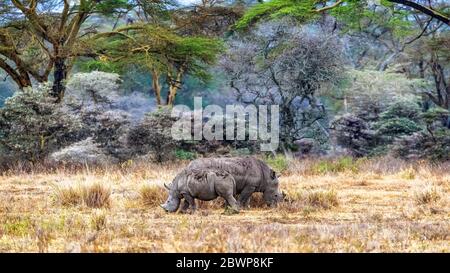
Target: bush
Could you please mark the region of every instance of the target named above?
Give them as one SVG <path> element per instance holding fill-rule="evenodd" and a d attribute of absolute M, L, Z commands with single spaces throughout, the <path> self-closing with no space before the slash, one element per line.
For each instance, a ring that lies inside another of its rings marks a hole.
<path fill-rule="evenodd" d="M 72 166 L 97 165 L 106 165 L 118 162 L 115 158 L 108 155 L 107 151 L 94 142 L 92 138 L 87 138 L 87 139 L 77 142 L 59 150 L 53 153 L 49 156 L 50 161 L 55 163 L 62 164 L 68 164 Z"/>
<path fill-rule="evenodd" d="M 347 94 L 349 108 L 353 113 L 367 122 L 376 121 L 379 119 L 381 113 L 385 112 L 391 105 L 407 98 L 408 101 L 420 90 L 425 87 L 425 81 L 419 79 L 413 80 L 408 78 L 402 74 L 369 70 L 350 70 L 349 75 L 350 82 L 344 89 L 344 93 Z"/>
<path fill-rule="evenodd" d="M 285 156 L 281 155 L 277 155 L 273 157 L 267 157 L 265 160 L 266 163 L 274 170 L 278 173 L 282 173 L 283 172 L 288 168 L 289 164 L 288 160 Z"/>
<path fill-rule="evenodd" d="M 197 158 L 197 154 L 194 152 L 187 151 L 182 149 L 177 149 L 175 152 L 175 156 L 177 159 L 186 160 L 193 160 Z"/>
<path fill-rule="evenodd" d="M 119 86 L 120 80 L 119 75 L 115 74 L 100 72 L 93 72 L 89 73 L 79 73 L 72 76 L 67 85 L 68 92 L 64 99 L 65 110 L 71 117 L 80 117 L 82 121 L 85 137 L 92 136 L 95 143 L 105 151 L 105 155 L 114 157 L 120 160 L 126 160 L 130 156 L 126 141 L 126 137 L 131 123 L 131 118 L 129 113 L 118 108 L 121 103 L 119 92 Z"/>
<path fill-rule="evenodd" d="M 364 156 L 370 153 L 371 149 L 377 146 L 378 142 L 378 138 L 375 132 L 369 128 L 369 124 L 362 119 L 352 114 L 346 114 L 342 116 L 337 118 L 333 121 L 331 126 L 335 133 L 337 144 L 343 147 L 348 149 L 353 156 Z"/>
<path fill-rule="evenodd" d="M 171 134 L 171 128 L 176 119 L 172 117 L 169 109 L 162 108 L 157 111 L 146 116 L 140 124 L 130 130 L 128 137 L 128 142 L 136 154 L 144 155 L 150 152 L 154 161 L 161 162 L 174 159 L 174 153 L 178 143 L 173 138 Z"/>
<path fill-rule="evenodd" d="M 67 84 L 67 94 L 63 100 L 67 103 L 77 103 L 88 104 L 112 104 L 118 97 L 119 85 L 121 81 L 118 74 L 101 72 L 99 71 L 95 71 L 88 73 L 77 73 L 71 77 Z"/>
<path fill-rule="evenodd" d="M 414 100 L 400 99 L 388 107 L 385 111 L 381 113 L 380 118 L 386 120 L 394 118 L 404 118 L 417 122 L 420 120 L 421 110 L 419 106 Z"/>
<path fill-rule="evenodd" d="M 426 131 L 417 132 L 409 136 L 402 137 L 395 140 L 392 146 L 392 153 L 396 156 L 407 159 L 429 159 L 433 161 L 443 161 L 450 160 L 450 130 L 443 128 L 430 133 Z"/>
<path fill-rule="evenodd" d="M 76 117 L 70 116 L 63 112 L 61 106 L 55 103 L 55 99 L 49 95 L 50 88 L 46 84 L 34 89 L 28 87 L 22 91 L 18 92 L 12 97 L 7 99 L 4 107 L 0 109 L 0 144 L 5 152 L 11 154 L 17 159 L 35 162 L 43 158 L 49 153 L 74 142 L 78 140 L 80 136 L 82 127 L 80 120 Z"/>
<path fill-rule="evenodd" d="M 377 133 L 382 137 L 395 137 L 405 135 L 409 135 L 422 129 L 417 123 L 409 119 L 405 118 L 393 117 L 395 118 L 391 118 L 384 120 L 382 120 L 376 123 L 375 128 L 377 128 Z"/>
<path fill-rule="evenodd" d="M 421 111 L 418 105 L 412 100 L 401 99 L 394 103 L 389 106 L 380 116 L 380 120 L 375 123 L 373 128 L 377 129 L 377 134 L 379 134 L 380 138 L 384 138 L 387 143 L 391 142 L 393 138 L 404 135 L 409 135 L 422 129 L 419 123 L 420 119 L 420 115 Z"/>

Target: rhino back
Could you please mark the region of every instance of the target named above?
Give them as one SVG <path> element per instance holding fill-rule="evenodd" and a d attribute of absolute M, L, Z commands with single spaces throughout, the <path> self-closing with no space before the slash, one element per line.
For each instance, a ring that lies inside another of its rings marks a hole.
<path fill-rule="evenodd" d="M 203 169 L 191 169 L 186 171 L 187 177 L 186 183 L 188 191 L 193 197 L 202 200 L 208 201 L 216 198 L 217 196 L 215 189 L 215 183 L 217 179 L 215 174 Z"/>
<path fill-rule="evenodd" d="M 222 170 L 227 172 L 231 174 L 234 178 L 236 185 L 236 192 L 239 194 L 245 187 L 250 185 L 255 187 L 259 189 L 265 185 L 264 173 L 262 171 L 260 162 L 256 159 L 251 157 L 245 157 L 241 158 L 238 157 L 234 158 L 206 158 L 198 159 L 193 161 L 188 165 L 187 169 L 191 169 L 196 168 L 208 170 Z"/>

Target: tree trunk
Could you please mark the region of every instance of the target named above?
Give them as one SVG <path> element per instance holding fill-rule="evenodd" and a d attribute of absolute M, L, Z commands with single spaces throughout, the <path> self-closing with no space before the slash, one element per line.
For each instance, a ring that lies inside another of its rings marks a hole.
<path fill-rule="evenodd" d="M 173 79 L 171 73 L 168 73 L 169 87 L 166 103 L 168 106 L 172 106 L 174 102 L 175 98 L 177 94 L 178 89 L 182 87 L 181 86 L 182 77 L 184 73 L 184 69 L 182 68 L 178 71 L 175 79 Z"/>
<path fill-rule="evenodd" d="M 285 104 L 280 105 L 282 121 L 281 122 L 282 126 L 281 131 L 281 140 L 283 144 L 282 147 L 284 151 L 283 152 L 285 153 L 290 151 L 293 143 L 292 129 L 294 128 L 294 119 L 292 111 L 291 113 L 291 108 L 289 104 Z"/>
<path fill-rule="evenodd" d="M 51 95 L 57 99 L 56 102 L 60 102 L 63 98 L 64 96 L 65 88 L 64 81 L 66 80 L 67 76 L 67 67 L 65 63 L 65 58 L 59 58 L 59 57 L 55 59 L 54 70 L 54 80 Z"/>
<path fill-rule="evenodd" d="M 159 73 L 155 70 L 153 70 L 151 74 L 152 74 L 152 88 L 155 94 L 156 100 L 158 106 L 162 105 L 161 96 L 161 86 L 159 80 Z"/>

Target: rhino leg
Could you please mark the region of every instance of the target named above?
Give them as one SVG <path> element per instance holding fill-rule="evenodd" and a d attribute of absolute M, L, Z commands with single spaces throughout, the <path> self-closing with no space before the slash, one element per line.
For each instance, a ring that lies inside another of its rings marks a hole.
<path fill-rule="evenodd" d="M 187 194 L 185 194 L 184 197 L 185 201 L 191 208 L 191 209 L 193 213 L 196 209 L 196 205 L 195 200 L 191 195 Z"/>
<path fill-rule="evenodd" d="M 188 203 L 186 199 L 184 199 L 183 202 L 183 204 L 181 208 L 181 212 L 184 213 L 188 210 L 190 206 L 189 201 Z"/>
<path fill-rule="evenodd" d="M 248 204 L 251 196 L 255 191 L 257 189 L 254 187 L 245 187 L 242 191 L 238 198 L 238 201 L 241 207 L 245 208 Z"/>
<path fill-rule="evenodd" d="M 234 197 L 232 196 L 234 195 L 228 195 L 223 197 L 226 201 L 227 205 L 229 205 L 234 211 L 239 212 L 239 207 L 238 203 Z"/>
<path fill-rule="evenodd" d="M 242 203 L 242 207 L 246 209 L 250 208 L 250 205 L 251 195 L 246 201 L 243 205 Z"/>

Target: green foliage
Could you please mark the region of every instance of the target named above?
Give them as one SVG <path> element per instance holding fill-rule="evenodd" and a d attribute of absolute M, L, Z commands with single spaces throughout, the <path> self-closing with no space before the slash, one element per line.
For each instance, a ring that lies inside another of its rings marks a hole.
<path fill-rule="evenodd" d="M 194 152 L 188 151 L 181 149 L 177 149 L 175 152 L 175 156 L 177 159 L 186 160 L 193 160 L 197 158 L 197 154 Z"/>
<path fill-rule="evenodd" d="M 409 119 L 405 118 L 399 118 L 395 117 L 390 119 L 382 120 L 375 125 L 375 127 L 378 131 L 376 132 L 382 136 L 392 136 L 392 137 L 404 135 L 408 135 L 414 132 L 420 131 L 422 128 L 415 122 Z"/>
<path fill-rule="evenodd" d="M 366 69 L 367 70 L 350 70 L 347 74 L 348 79 L 343 88 L 343 93 L 348 99 L 348 105 L 351 111 L 366 121 L 375 121 L 379 119 L 381 113 L 390 109 L 391 105 L 396 103 L 386 115 L 394 115 L 394 111 L 405 111 L 403 116 L 409 113 L 414 113 L 418 108 L 416 101 L 416 96 L 417 90 L 425 89 L 427 86 L 423 79 L 409 79 L 405 76 L 397 73 L 384 72 Z M 414 120 L 418 119 L 415 116 Z"/>
<path fill-rule="evenodd" d="M 421 114 L 421 117 L 427 125 L 430 125 L 436 122 L 440 122 L 444 119 L 448 118 L 450 115 L 450 111 L 444 109 L 439 107 L 435 107 L 435 108 L 430 109 L 426 112 Z"/>
<path fill-rule="evenodd" d="M 380 114 L 380 120 L 374 124 L 374 128 L 377 129 L 377 133 L 382 137 L 388 136 L 389 137 L 395 137 L 403 135 L 409 135 L 422 129 L 419 123 L 420 111 L 421 111 L 418 105 L 414 101 L 402 99 L 390 105 L 384 112 Z"/>
<path fill-rule="evenodd" d="M 283 172 L 289 167 L 289 162 L 287 158 L 283 155 L 278 154 L 275 156 L 271 156 L 266 158 L 265 161 L 270 167 L 278 173 L 282 173 Z"/>
<path fill-rule="evenodd" d="M 380 118 L 386 120 L 394 118 L 405 118 L 417 122 L 420 118 L 421 109 L 420 108 L 418 104 L 411 100 L 408 100 L 402 99 L 398 101 L 389 106 L 380 116 Z"/>
<path fill-rule="evenodd" d="M 188 74 L 192 75 L 202 80 L 206 80 L 210 77 L 207 71 L 207 65 L 211 65 L 216 61 L 218 54 L 224 50 L 223 43 L 217 39 L 201 37 L 186 37 L 178 35 L 171 29 L 161 26 L 150 24 L 145 25 L 134 25 L 121 28 L 114 32 L 98 35 L 93 42 L 97 51 L 105 54 L 103 62 L 113 63 L 113 67 L 115 71 L 120 68 L 126 69 L 130 64 L 144 67 L 149 70 L 157 70 L 161 74 L 174 73 L 182 69 Z M 109 63 L 105 68 L 112 69 Z"/>
<path fill-rule="evenodd" d="M 368 23 L 376 23 L 388 29 L 392 29 L 395 35 L 401 37 L 411 34 L 413 30 L 409 19 L 410 13 L 393 8 L 393 4 L 387 1 L 376 5 L 373 1 L 361 0 L 349 0 L 343 2 L 333 7 L 334 1 L 306 0 L 270 0 L 272 1 L 263 2 L 251 7 L 235 25 L 236 29 L 243 29 L 263 19 L 273 19 L 285 16 L 293 17 L 300 22 L 308 22 L 320 17 L 321 13 L 320 9 L 324 7 L 324 3 L 329 7 L 328 12 L 339 20 L 345 24 L 344 30 L 361 30 L 366 27 Z"/>
<path fill-rule="evenodd" d="M 286 15 L 295 17 L 300 20 L 304 22 L 315 18 L 318 14 L 313 13 L 313 9 L 315 5 L 318 1 L 310 0 L 303 1 L 299 0 L 273 0 L 266 2 L 260 3 L 256 5 L 249 9 L 239 21 L 235 25 L 236 29 L 241 29 L 245 28 L 259 20 L 263 18 L 268 17 L 272 19 L 281 17 Z"/>
<path fill-rule="evenodd" d="M 99 71 L 113 73 L 118 73 L 122 71 L 117 65 L 111 62 L 104 61 L 100 60 L 87 60 L 89 61 L 79 62 L 78 61 L 79 65 L 80 71 L 84 72 Z"/>
<path fill-rule="evenodd" d="M 95 1 L 98 2 L 95 7 L 96 11 L 104 15 L 111 15 L 119 11 L 120 10 L 126 10 L 131 9 L 131 5 L 128 0 L 104 0 L 100 1 Z"/>

